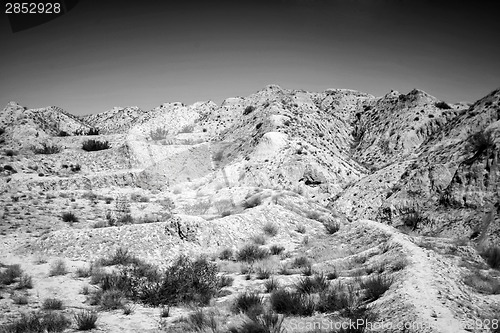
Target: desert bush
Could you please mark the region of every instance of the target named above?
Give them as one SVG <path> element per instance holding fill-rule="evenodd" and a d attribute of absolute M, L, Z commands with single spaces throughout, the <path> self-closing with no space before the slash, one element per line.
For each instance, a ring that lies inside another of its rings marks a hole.
<path fill-rule="evenodd" d="M 262 202 L 262 200 L 260 196 L 259 195 L 255 195 L 246 199 L 242 204 L 243 208 L 250 209 L 248 208 L 253 208 L 260 205 Z"/>
<path fill-rule="evenodd" d="M 301 294 L 297 292 L 290 291 L 283 289 L 279 289 L 272 292 L 270 296 L 270 301 L 272 309 L 276 312 L 281 314 L 288 315 L 311 316 L 314 312 L 316 308 L 316 304 L 312 298 L 308 296 Z"/>
<path fill-rule="evenodd" d="M 90 151 L 96 151 L 108 149 L 110 148 L 109 142 L 107 141 L 99 141 L 95 140 L 91 139 L 93 140 L 88 140 L 83 142 L 82 147 L 82 149 L 89 152 Z"/>
<path fill-rule="evenodd" d="M 12 296 L 12 299 L 14 303 L 20 305 L 24 305 L 28 304 L 28 299 L 27 295 L 16 294 Z"/>
<path fill-rule="evenodd" d="M 486 151 L 495 145 L 493 136 L 490 131 L 488 134 L 483 131 L 479 131 L 470 136 L 467 140 L 467 150 L 478 155 Z"/>
<path fill-rule="evenodd" d="M 70 320 L 60 313 L 38 311 L 40 312 L 34 312 L 27 314 L 25 313 L 21 314 L 20 318 L 8 324 L 0 326 L 0 331 L 7 333 L 31 333 L 54 332 L 52 333 L 62 332 L 71 325 Z"/>
<path fill-rule="evenodd" d="M 17 278 L 21 277 L 21 276 L 23 272 L 19 264 L 14 264 L 12 265 L 8 265 L 6 266 L 4 271 L 0 271 L 0 285 L 8 285 L 14 283 Z"/>
<path fill-rule="evenodd" d="M 233 305 L 232 309 L 234 313 L 246 313 L 250 311 L 263 310 L 264 299 L 259 293 L 255 292 L 246 292 L 237 296 Z"/>
<path fill-rule="evenodd" d="M 165 306 L 167 307 L 162 307 L 160 311 L 160 317 L 162 318 L 166 318 L 170 316 L 170 306 Z"/>
<path fill-rule="evenodd" d="M 190 329 L 196 332 L 215 332 L 213 333 L 219 332 L 218 323 L 215 317 L 215 312 L 211 311 L 207 313 L 205 313 L 202 308 L 198 308 L 188 316 L 187 321 Z"/>
<path fill-rule="evenodd" d="M 9 150 L 5 150 L 4 154 L 6 155 L 4 156 L 11 157 L 16 156 L 18 153 L 15 151 L 11 149 L 7 149 Z"/>
<path fill-rule="evenodd" d="M 150 200 L 147 196 L 143 196 L 143 195 L 137 193 L 133 193 L 132 195 L 131 193 L 131 201 L 138 202 L 149 202 Z"/>
<path fill-rule="evenodd" d="M 257 267 L 256 271 L 257 275 L 257 279 L 258 279 L 262 280 L 267 279 L 271 276 L 272 272 L 272 270 L 266 267 Z"/>
<path fill-rule="evenodd" d="M 99 284 L 102 291 L 115 290 L 122 292 L 124 296 L 136 301 L 140 301 L 147 305 L 157 306 L 162 305 L 173 305 L 186 302 L 191 302 L 205 305 L 217 294 L 221 287 L 221 280 L 218 275 L 218 270 L 216 265 L 203 258 L 192 260 L 186 256 L 179 256 L 173 264 L 161 272 L 154 266 L 139 262 L 134 262 L 128 266 L 123 266 L 118 272 L 100 274 L 93 282 Z"/>
<path fill-rule="evenodd" d="M 214 154 L 212 159 L 217 162 L 221 162 L 223 160 L 224 154 L 224 150 L 220 150 L 218 151 Z"/>
<path fill-rule="evenodd" d="M 478 270 L 463 277 L 463 281 L 464 283 L 479 292 L 485 294 L 495 295 L 500 294 L 500 282 L 494 277 L 492 277 Z"/>
<path fill-rule="evenodd" d="M 227 287 L 232 285 L 234 281 L 234 278 L 230 276 L 226 275 L 221 275 L 219 279 L 219 288 Z"/>
<path fill-rule="evenodd" d="M 48 298 L 44 300 L 42 304 L 42 308 L 45 310 L 62 310 L 63 306 L 63 302 L 60 300 L 56 298 Z"/>
<path fill-rule="evenodd" d="M 61 150 L 61 148 L 55 145 L 49 145 L 45 143 L 43 143 L 42 146 L 42 148 L 33 147 L 32 150 L 33 150 L 35 154 L 55 154 L 60 152 Z"/>
<path fill-rule="evenodd" d="M 131 224 L 133 224 L 135 220 L 134 219 L 131 214 L 123 214 L 117 218 L 116 221 L 118 225 Z M 112 223 L 108 223 L 111 225 L 112 225 Z M 108 222 L 110 222 L 109 219 Z"/>
<path fill-rule="evenodd" d="M 158 140 L 162 140 L 167 138 L 169 134 L 169 131 L 163 128 L 156 128 L 153 132 L 153 130 L 149 132 L 151 140 L 158 141 Z"/>
<path fill-rule="evenodd" d="M 9 171 L 13 173 L 17 173 L 17 171 L 10 165 L 4 165 L 3 168 L 4 170 Z"/>
<path fill-rule="evenodd" d="M 163 275 L 161 284 L 155 295 L 156 298 L 145 300 L 152 304 L 176 304 L 182 302 L 192 302 L 204 305 L 208 304 L 211 298 L 216 295 L 219 289 L 219 277 L 217 276 L 218 270 L 217 266 L 203 257 L 197 259 L 193 261 L 188 256 L 180 255 L 173 264 L 173 265 L 167 268 Z"/>
<path fill-rule="evenodd" d="M 115 289 L 108 289 L 101 294 L 99 299 L 99 303 L 100 307 L 104 310 L 113 310 L 118 309 L 123 307 L 125 298 L 125 295 L 123 291 Z"/>
<path fill-rule="evenodd" d="M 98 313 L 95 311 L 87 310 L 83 310 L 79 312 L 74 314 L 74 317 L 76 324 L 78 330 L 90 330 L 94 328 L 96 328 L 96 323 L 98 319 Z"/>
<path fill-rule="evenodd" d="M 443 101 L 439 101 L 434 104 L 437 108 L 442 109 L 451 109 L 451 108 L 447 103 Z"/>
<path fill-rule="evenodd" d="M 55 276 L 64 275 L 68 273 L 66 266 L 65 261 L 61 259 L 58 259 L 51 264 L 49 272 L 49 276 Z"/>
<path fill-rule="evenodd" d="M 94 135 L 99 135 L 99 131 L 100 132 L 98 128 L 91 128 L 87 131 L 86 131 L 82 128 L 81 128 L 77 130 L 72 134 L 79 136 Z"/>
<path fill-rule="evenodd" d="M 247 115 L 254 111 L 255 109 L 255 107 L 250 105 L 248 106 L 244 109 L 243 115 Z"/>
<path fill-rule="evenodd" d="M 269 251 L 263 248 L 262 248 L 255 244 L 248 244 L 244 246 L 237 252 L 237 256 L 236 256 L 238 261 L 253 262 L 257 260 L 265 259 L 266 258 L 270 256 L 270 255 Z"/>
<path fill-rule="evenodd" d="M 340 228 L 340 224 L 338 222 L 328 221 L 329 222 L 325 222 L 324 225 L 327 233 L 329 234 L 333 234 L 337 232 Z"/>
<path fill-rule="evenodd" d="M 310 261 L 307 257 L 301 256 L 299 256 L 294 259 L 291 265 L 292 268 L 303 268 L 311 266 L 311 262 Z"/>
<path fill-rule="evenodd" d="M 62 214 L 61 217 L 64 222 L 78 222 L 78 218 L 76 216 L 73 212 L 66 212 Z"/>
<path fill-rule="evenodd" d="M 334 271 L 327 273 L 326 277 L 327 277 L 328 280 L 332 280 L 337 279 L 339 275 L 337 271 L 336 270 L 335 268 Z"/>
<path fill-rule="evenodd" d="M 131 314 L 135 311 L 135 307 L 129 304 L 126 304 L 122 306 L 123 310 L 123 314 L 125 315 L 129 315 Z"/>
<path fill-rule="evenodd" d="M 266 244 L 266 239 L 264 235 L 255 235 L 251 237 L 251 239 L 254 243 L 258 245 L 262 245 Z"/>
<path fill-rule="evenodd" d="M 299 233 L 304 234 L 306 232 L 306 228 L 305 225 L 301 224 L 297 226 L 296 231 Z"/>
<path fill-rule="evenodd" d="M 92 271 L 92 267 L 78 267 L 75 272 L 75 275 L 80 278 L 85 278 L 91 276 Z"/>
<path fill-rule="evenodd" d="M 278 227 L 276 224 L 269 222 L 265 224 L 263 228 L 264 233 L 269 236 L 272 237 L 276 236 L 278 233 Z"/>
<path fill-rule="evenodd" d="M 280 255 L 286 249 L 282 246 L 278 245 L 271 245 L 269 250 L 272 255 Z"/>
<path fill-rule="evenodd" d="M 229 248 L 225 248 L 227 249 L 222 250 L 219 255 L 219 259 L 224 260 L 231 260 L 233 257 L 233 250 Z"/>
<path fill-rule="evenodd" d="M 311 219 L 321 222 L 321 216 L 318 212 L 314 211 L 309 211 L 306 215 L 307 218 L 310 219 Z"/>
<path fill-rule="evenodd" d="M 421 224 L 425 221 L 425 217 L 421 215 L 421 213 L 417 210 L 413 208 L 409 208 L 402 210 L 403 214 L 402 219 L 403 224 L 408 227 L 411 227 L 413 231 L 414 230 L 417 229 L 420 224 Z"/>
<path fill-rule="evenodd" d="M 267 293 L 269 293 L 273 291 L 278 289 L 280 286 L 279 282 L 274 278 L 273 277 L 265 281 L 264 286 L 266 290 Z"/>
<path fill-rule="evenodd" d="M 283 325 L 284 316 L 276 314 L 271 311 L 266 311 L 257 317 L 254 316 L 243 322 L 240 327 L 230 327 L 228 330 L 229 333 L 285 333 L 286 331 Z"/>
<path fill-rule="evenodd" d="M 330 285 L 326 277 L 322 274 L 319 274 L 312 277 L 308 277 L 302 278 L 296 283 L 295 287 L 298 292 L 302 294 L 310 294 L 314 293 L 321 292 L 329 288 Z"/>
<path fill-rule="evenodd" d="M 58 134 L 59 137 L 66 137 L 71 135 L 67 132 L 63 130 L 60 130 Z"/>
<path fill-rule="evenodd" d="M 179 132 L 180 133 L 192 133 L 194 130 L 194 126 L 192 125 L 187 125 L 183 126 Z"/>
<path fill-rule="evenodd" d="M 386 276 L 380 275 L 375 275 L 377 276 L 372 276 L 365 280 L 362 280 L 359 286 L 365 290 L 365 299 L 368 301 L 373 301 L 379 298 L 389 289 L 393 282 L 392 278 Z"/>
<path fill-rule="evenodd" d="M 17 289 L 29 289 L 33 288 L 33 286 L 32 277 L 27 274 L 23 274 L 19 279 L 19 282 L 16 288 Z"/>
<path fill-rule="evenodd" d="M 500 247 L 496 246 L 494 246 L 481 250 L 480 255 L 485 259 L 489 266 L 495 269 L 499 269 L 500 267 Z"/>
<path fill-rule="evenodd" d="M 123 265 L 138 264 L 141 260 L 135 256 L 130 253 L 128 249 L 120 247 L 115 250 L 115 251 L 110 257 L 106 258 L 100 258 L 99 263 L 103 266 Z"/>
<path fill-rule="evenodd" d="M 342 315 L 349 317 L 354 316 L 358 313 L 363 311 L 364 307 L 358 291 L 354 285 L 345 285 L 339 282 L 339 283 L 320 293 L 317 310 L 320 312 L 325 313 L 340 311 Z"/>

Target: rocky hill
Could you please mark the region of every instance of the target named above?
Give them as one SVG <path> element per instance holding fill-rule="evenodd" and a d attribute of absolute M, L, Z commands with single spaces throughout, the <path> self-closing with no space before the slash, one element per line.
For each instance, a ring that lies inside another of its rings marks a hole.
<path fill-rule="evenodd" d="M 350 294 L 350 304 L 324 306 L 325 293 L 309 292 L 315 310 L 299 318 L 308 321 L 354 319 L 355 309 L 377 314 L 377 322 L 420 322 L 423 326 L 406 332 L 484 332 L 483 327 L 464 328 L 465 321 L 499 319 L 500 307 L 499 255 L 500 227 L 499 151 L 500 141 L 500 90 L 496 90 L 471 105 L 446 103 L 416 88 L 405 94 L 392 91 L 380 97 L 348 89 L 330 89 L 320 93 L 269 86 L 247 97 L 227 98 L 220 106 L 210 101 L 191 104 L 165 103 L 149 111 L 134 107 L 121 107 L 79 118 L 55 106 L 30 110 L 13 101 L 0 113 L 0 263 L 26 262 L 22 269 L 33 272 L 37 294 L 48 295 L 55 290 L 46 276 L 49 266 L 28 263 L 42 256 L 48 259 L 63 258 L 76 269 L 110 254 L 113 250 L 125 248 L 148 263 L 166 269 L 180 253 L 209 255 L 221 270 L 234 277 L 235 284 L 211 304 L 221 322 L 244 323 L 248 318 L 230 311 L 236 295 L 246 290 L 264 290 L 264 283 L 255 277 L 268 268 L 282 285 L 295 289 L 303 271 L 294 266 L 294 260 L 302 256 L 311 261 L 311 274 L 337 275 L 338 283 L 329 282 L 329 288 L 339 288 L 337 296 Z M 137 312 L 138 325 L 128 327 L 115 313 L 102 314 L 102 331 L 157 331 L 158 327 L 151 327 L 151 309 L 139 302 Z M 0 314 L 0 325 L 24 312 L 13 298 L 16 288 L 2 282 L 9 266 L 0 266 Z M 273 245 L 281 245 L 285 254 L 249 263 L 246 272 L 237 252 L 252 242 L 271 252 Z M 178 305 L 170 319 L 165 319 L 160 330 L 190 331 L 177 320 L 192 312 L 189 307 Z M 376 299 L 369 297 L 369 282 L 377 275 L 392 282 Z M 59 291 L 75 308 L 96 306 L 75 291 Z M 287 332 L 304 332 L 292 327 L 297 317 L 286 316 Z M 81 288 L 86 280 L 73 281 L 68 275 L 60 281 Z M 222 250 L 236 253 L 228 259 L 220 259 Z M 263 300 L 272 308 L 272 291 Z M 397 330 L 369 330 L 373 332 L 402 332 Z"/>

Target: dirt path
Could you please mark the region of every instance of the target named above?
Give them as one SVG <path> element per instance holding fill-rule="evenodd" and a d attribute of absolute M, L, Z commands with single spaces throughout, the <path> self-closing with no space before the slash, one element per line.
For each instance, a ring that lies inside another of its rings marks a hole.
<path fill-rule="evenodd" d="M 469 332 L 463 328 L 463 321 L 456 317 L 450 309 L 443 305 L 440 286 L 435 282 L 441 280 L 440 276 L 444 273 L 442 265 L 440 265 L 435 257 L 429 257 L 426 251 L 411 241 L 409 236 L 398 232 L 394 228 L 390 226 L 369 220 L 362 220 L 359 222 L 373 228 L 379 228 L 392 235 L 392 240 L 401 245 L 410 258 L 412 267 L 411 272 L 404 281 L 402 287 L 404 298 L 415 306 L 415 312 L 418 322 L 412 323 L 414 325 L 421 324 L 423 328 L 417 331 L 424 331 L 444 333 L 456 333 Z M 461 293 L 457 290 L 452 292 Z"/>

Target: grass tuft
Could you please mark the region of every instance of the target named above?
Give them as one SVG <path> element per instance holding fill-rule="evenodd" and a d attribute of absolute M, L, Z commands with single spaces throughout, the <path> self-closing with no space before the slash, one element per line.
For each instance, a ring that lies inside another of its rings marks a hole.
<path fill-rule="evenodd" d="M 98 313 L 95 311 L 85 310 L 83 310 L 79 312 L 74 314 L 74 317 L 76 324 L 78 330 L 90 330 L 94 328 L 96 328 L 96 323 L 98 319 Z"/>

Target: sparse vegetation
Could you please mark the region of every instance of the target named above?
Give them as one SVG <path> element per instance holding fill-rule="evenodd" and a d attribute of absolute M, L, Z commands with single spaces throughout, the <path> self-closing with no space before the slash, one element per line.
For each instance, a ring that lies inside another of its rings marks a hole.
<path fill-rule="evenodd" d="M 165 306 L 167 307 L 162 307 L 160 311 L 160 317 L 162 318 L 166 318 L 170 316 L 170 306 Z"/>
<path fill-rule="evenodd" d="M 229 248 L 226 248 L 221 251 L 219 255 L 219 259 L 224 260 L 231 260 L 233 257 L 233 250 Z"/>
<path fill-rule="evenodd" d="M 100 132 L 98 128 L 91 128 L 88 130 L 86 132 L 84 128 L 77 129 L 79 130 L 74 131 L 74 135 L 79 136 L 95 135 L 99 135 L 99 131 Z"/>
<path fill-rule="evenodd" d="M 359 286 L 365 290 L 365 297 L 367 301 L 373 301 L 379 298 L 389 289 L 393 282 L 392 278 L 382 275 L 375 275 L 377 276 L 372 276 L 365 280 L 362 280 Z"/>
<path fill-rule="evenodd" d="M 266 239 L 264 235 L 255 235 L 251 237 L 251 239 L 255 244 L 260 245 L 265 245 L 266 243 Z"/>
<path fill-rule="evenodd" d="M 414 208 L 409 208 L 401 210 L 403 214 L 402 217 L 402 221 L 404 225 L 411 228 L 411 230 L 416 230 L 420 224 L 422 224 L 426 219 L 422 216 L 420 212 Z"/>
<path fill-rule="evenodd" d="M 266 311 L 258 316 L 252 315 L 249 319 L 244 322 L 240 327 L 229 327 L 229 333 L 269 333 L 286 333 L 284 326 L 282 328 L 283 324 L 284 316 L 276 314 L 271 311 Z"/>
<path fill-rule="evenodd" d="M 64 212 L 61 217 L 64 222 L 78 222 L 78 218 L 76 216 L 73 212 Z"/>
<path fill-rule="evenodd" d="M 447 109 L 451 109 L 451 108 L 447 103 L 443 101 L 439 101 L 434 104 L 437 108 L 445 110 Z"/>
<path fill-rule="evenodd" d="M 95 151 L 104 150 L 111 148 L 108 141 L 101 141 L 95 140 L 91 139 L 93 140 L 88 140 L 82 143 L 82 149 L 89 152 L 91 151 Z"/>
<path fill-rule="evenodd" d="M 60 300 L 56 298 L 48 298 L 43 301 L 42 308 L 45 310 L 62 310 L 63 308 L 63 302 Z"/>
<path fill-rule="evenodd" d="M 227 287 L 232 285 L 235 279 L 230 276 L 226 275 L 221 275 L 219 279 L 219 288 Z"/>
<path fill-rule="evenodd" d="M 270 247 L 270 251 L 271 255 L 280 255 L 286 249 L 283 246 L 279 245 L 271 245 Z"/>
<path fill-rule="evenodd" d="M 278 226 L 273 223 L 269 222 L 265 224 L 263 228 L 264 233 L 269 236 L 272 237 L 276 236 L 278 233 Z"/>
<path fill-rule="evenodd" d="M 246 199 L 242 204 L 243 208 L 249 209 L 258 206 L 262 203 L 262 200 L 260 196 L 259 195 L 255 195 Z"/>
<path fill-rule="evenodd" d="M 236 298 L 233 307 L 233 311 L 236 313 L 246 313 L 252 311 L 263 311 L 263 305 L 264 301 L 262 296 L 255 292 L 245 292 L 247 293 L 239 294 Z"/>
<path fill-rule="evenodd" d="M 110 257 L 106 258 L 101 258 L 99 261 L 100 264 L 104 266 L 123 265 L 139 264 L 141 263 L 140 259 L 130 253 L 128 249 L 120 247 L 115 250 L 115 251 Z"/>
<path fill-rule="evenodd" d="M 15 282 L 15 280 L 21 276 L 23 272 L 19 265 L 18 264 L 14 264 L 12 265 L 7 265 L 5 270 L 4 271 L 0 271 L 0 285 L 9 285 Z"/>
<path fill-rule="evenodd" d="M 58 146 L 54 145 L 48 145 L 47 143 L 43 143 L 41 148 L 35 147 L 32 148 L 33 152 L 36 154 L 55 154 L 60 152 L 61 150 L 62 149 Z"/>
<path fill-rule="evenodd" d="M 24 305 L 28 304 L 28 296 L 23 294 L 16 294 L 11 297 L 14 303 L 18 305 Z"/>
<path fill-rule="evenodd" d="M 192 125 L 187 125 L 183 126 L 179 132 L 180 133 L 192 133 L 194 130 L 194 126 Z"/>
<path fill-rule="evenodd" d="M 272 277 L 265 281 L 264 286 L 266 290 L 267 293 L 269 293 L 280 288 L 280 285 L 278 281 L 273 277 Z"/>
<path fill-rule="evenodd" d="M 299 233 L 304 234 L 306 232 L 306 228 L 305 225 L 301 224 L 297 226 L 296 231 Z"/>
<path fill-rule="evenodd" d="M 324 291 L 330 286 L 329 282 L 325 276 L 321 274 L 319 274 L 312 277 L 308 277 L 302 278 L 296 283 L 295 287 L 297 291 L 302 294 L 310 294 Z"/>
<path fill-rule="evenodd" d="M 495 246 L 484 249 L 480 252 L 481 256 L 485 259 L 489 266 L 495 269 L 499 269 L 500 267 L 500 247 L 496 246 Z"/>
<path fill-rule="evenodd" d="M 270 298 L 271 307 L 275 312 L 286 315 L 311 316 L 314 312 L 316 308 L 316 305 L 313 299 L 309 296 L 301 294 L 297 292 L 291 291 L 284 289 L 277 289 L 271 293 Z"/>
<path fill-rule="evenodd" d="M 155 141 L 167 139 L 169 135 L 169 131 L 164 128 L 157 128 L 153 131 L 152 129 L 149 134 L 151 139 L 151 140 Z"/>
<path fill-rule="evenodd" d="M 27 274 L 23 274 L 19 279 L 19 282 L 16 288 L 17 289 L 29 289 L 33 288 L 33 286 L 32 277 Z"/>
<path fill-rule="evenodd" d="M 186 331 L 205 332 L 209 331 L 214 333 L 219 332 L 218 327 L 218 323 L 215 317 L 215 312 L 211 311 L 207 313 L 202 310 L 201 308 L 197 308 L 194 312 L 189 315 L 186 321 L 190 328 Z"/>
<path fill-rule="evenodd" d="M 292 268 L 303 268 L 312 266 L 310 260 L 306 257 L 302 256 L 298 256 L 300 257 L 295 258 L 292 263 Z"/>
<path fill-rule="evenodd" d="M 465 284 L 471 287 L 478 292 L 485 294 L 500 294 L 500 283 L 497 278 L 491 276 L 486 273 L 481 272 L 480 270 L 476 270 L 476 271 L 465 276 L 464 275 L 463 281 Z"/>
<path fill-rule="evenodd" d="M 74 317 L 76 324 L 78 330 L 90 330 L 94 328 L 96 328 L 96 323 L 98 319 L 98 313 L 95 311 L 87 310 L 83 310 L 79 312 L 74 314 Z"/>
<path fill-rule="evenodd" d="M 55 312 L 44 312 L 41 311 L 37 312 L 32 312 L 28 314 L 24 313 L 21 314 L 20 318 L 12 322 L 12 323 L 0 326 L 0 331 L 8 333 L 27 333 L 50 332 L 54 333 L 58 332 L 62 332 L 71 325 L 71 321 L 64 316 L 63 314 Z"/>
<path fill-rule="evenodd" d="M 325 221 L 324 225 L 327 233 L 329 234 L 333 234 L 337 232 L 340 228 L 340 226 L 338 222 L 330 221 L 326 222 Z"/>
<path fill-rule="evenodd" d="M 124 292 L 120 290 L 114 289 L 109 289 L 104 291 L 98 295 L 98 302 L 100 306 L 103 310 L 113 310 L 122 308 L 124 304 L 125 296 Z"/>
<path fill-rule="evenodd" d="M 244 116 L 249 114 L 255 110 L 255 107 L 250 105 L 248 106 L 244 109 L 243 116 L 244 114 Z"/>
<path fill-rule="evenodd" d="M 255 244 L 250 244 L 246 245 L 237 252 L 237 261 L 253 262 L 257 260 L 265 259 L 265 258 L 270 256 L 270 255 L 269 251 L 263 248 L 262 248 Z"/>
<path fill-rule="evenodd" d="M 59 137 L 66 137 L 71 135 L 67 132 L 63 130 L 60 130 L 58 134 Z"/>
<path fill-rule="evenodd" d="M 55 276 L 64 275 L 68 273 L 66 266 L 65 261 L 61 259 L 58 259 L 51 264 L 49 272 L 49 276 Z"/>
<path fill-rule="evenodd" d="M 494 138 L 491 132 L 485 133 L 484 131 L 480 131 L 475 133 L 467 139 L 467 148 L 469 152 L 474 153 L 475 156 L 478 156 L 489 149 L 494 147 L 495 143 L 494 142 Z"/>

